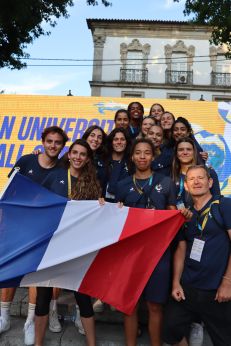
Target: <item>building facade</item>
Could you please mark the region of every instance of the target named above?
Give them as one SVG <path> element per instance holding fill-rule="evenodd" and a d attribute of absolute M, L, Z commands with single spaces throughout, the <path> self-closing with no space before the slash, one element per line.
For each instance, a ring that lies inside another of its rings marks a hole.
<path fill-rule="evenodd" d="M 92 79 L 90 83 L 92 96 L 132 97 L 182 99 L 217 101 L 231 101 L 231 60 L 226 60 L 224 47 L 216 47 L 210 44 L 211 27 L 194 25 L 187 22 L 162 21 L 87 19 L 88 28 L 91 30 L 94 44 L 94 62 Z"/>

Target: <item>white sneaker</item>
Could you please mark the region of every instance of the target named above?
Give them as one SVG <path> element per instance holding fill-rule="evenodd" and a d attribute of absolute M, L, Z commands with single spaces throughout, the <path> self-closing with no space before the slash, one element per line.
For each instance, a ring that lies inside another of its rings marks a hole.
<path fill-rule="evenodd" d="M 62 328 L 58 318 L 57 310 L 50 310 L 49 315 L 49 330 L 52 332 L 56 333 L 61 332 Z"/>
<path fill-rule="evenodd" d="M 103 312 L 104 310 L 104 303 L 100 300 L 99 299 L 95 301 L 93 305 L 93 308 L 94 312 Z"/>
<path fill-rule="evenodd" d="M 29 320 L 28 322 L 27 320 L 24 326 L 24 344 L 27 345 L 34 345 L 35 339 L 35 326 L 34 321 Z"/>
<path fill-rule="evenodd" d="M 202 346 L 203 344 L 203 338 L 204 334 L 203 327 L 201 324 L 197 323 L 192 323 L 190 332 L 189 341 L 189 346 Z"/>
<path fill-rule="evenodd" d="M 80 312 L 78 307 L 76 307 L 76 315 L 74 323 L 75 323 L 75 326 L 78 330 L 80 334 L 85 335 L 85 333 L 82 323 L 80 316 Z"/>
<path fill-rule="evenodd" d="M 8 331 L 10 328 L 10 318 L 2 318 L 0 315 L 0 334 L 3 332 Z"/>

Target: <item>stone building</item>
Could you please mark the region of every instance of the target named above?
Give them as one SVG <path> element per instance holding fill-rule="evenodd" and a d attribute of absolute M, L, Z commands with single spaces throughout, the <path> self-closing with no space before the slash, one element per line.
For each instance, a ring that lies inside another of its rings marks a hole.
<path fill-rule="evenodd" d="M 182 21 L 128 20 L 87 19 L 88 28 L 91 30 L 94 44 L 94 64 L 92 78 L 90 82 L 92 96 L 133 97 L 181 99 L 187 99 L 196 100 L 200 99 L 220 101 L 231 101 L 231 60 L 225 59 L 225 47 L 216 47 L 210 44 L 211 28 L 205 25 L 195 25 Z"/>

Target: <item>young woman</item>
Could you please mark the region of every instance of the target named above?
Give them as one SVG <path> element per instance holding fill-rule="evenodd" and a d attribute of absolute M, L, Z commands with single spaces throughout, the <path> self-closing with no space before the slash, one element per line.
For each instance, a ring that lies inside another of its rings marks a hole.
<path fill-rule="evenodd" d="M 153 118 L 154 118 L 155 122 L 155 123 L 159 125 L 160 124 L 160 120 L 162 115 L 164 112 L 164 108 L 161 104 L 157 103 L 154 103 L 151 107 L 150 109 L 149 116 Z"/>
<path fill-rule="evenodd" d="M 119 109 L 115 114 L 114 120 L 115 126 L 115 128 L 122 128 L 127 129 L 129 128 L 130 118 L 128 111 L 124 109 Z"/>
<path fill-rule="evenodd" d="M 96 177 L 96 173 L 94 168 L 92 151 L 86 141 L 82 139 L 78 139 L 70 146 L 68 154 L 68 161 L 65 168 L 61 168 L 50 174 L 46 178 L 43 183 L 43 185 L 52 191 L 62 196 L 77 200 L 87 200 L 98 199 L 101 195 L 101 190 L 100 185 Z M 49 306 L 52 295 L 52 288 L 44 287 L 38 287 L 37 292 L 35 328 L 35 346 L 42 346 L 45 334 L 49 310 Z M 95 331 L 94 316 L 91 299 L 89 296 L 74 291 L 75 298 L 80 310 L 81 320 L 85 331 L 87 343 L 88 346 L 95 346 Z M 59 181 L 63 181 L 62 185 Z"/>
<path fill-rule="evenodd" d="M 126 130 L 122 128 L 116 128 L 107 136 L 107 145 L 108 157 L 106 161 L 107 183 L 105 196 L 105 200 L 108 202 L 115 203 L 115 198 L 116 190 L 118 182 L 126 178 L 129 174 L 128 167 L 128 163 L 130 147 L 131 140 Z M 94 312 L 104 312 L 104 304 L 101 300 L 97 299 L 93 305 Z M 111 310 L 115 309 L 111 306 L 110 306 Z"/>
<path fill-rule="evenodd" d="M 105 159 L 106 157 L 106 146 L 107 136 L 101 127 L 97 126 L 98 125 L 93 125 L 88 128 L 85 132 L 82 137 L 82 139 L 86 140 L 90 147 L 93 152 L 93 161 L 96 169 L 97 177 L 100 183 L 103 193 L 104 194 L 105 193 L 106 183 Z"/>
<path fill-rule="evenodd" d="M 141 125 L 143 118 L 144 113 L 144 109 L 143 105 L 139 102 L 132 102 L 128 105 L 128 109 L 127 110 L 130 118 L 129 133 L 129 134 L 132 139 L 136 138 L 140 131 Z"/>
<path fill-rule="evenodd" d="M 182 117 L 178 117 L 175 121 L 172 127 L 172 136 L 174 143 L 174 144 L 180 140 L 182 138 L 188 137 L 192 139 L 194 142 L 198 153 L 198 157 L 199 163 L 203 163 L 202 164 L 206 161 L 208 157 L 208 153 L 203 151 L 202 147 L 199 144 L 196 140 L 193 134 L 193 131 L 191 125 L 186 118 Z"/>
<path fill-rule="evenodd" d="M 192 200 L 189 194 L 185 191 L 184 186 L 184 181 L 187 170 L 190 166 L 198 164 L 198 158 L 197 149 L 194 141 L 190 138 L 183 138 L 178 140 L 175 146 L 172 169 L 172 178 L 176 185 L 177 193 L 177 208 L 188 207 L 192 207 Z M 220 195 L 220 191 L 219 182 L 216 172 L 211 168 L 209 170 L 211 176 L 213 180 L 213 185 L 211 189 L 212 195 Z"/>
<path fill-rule="evenodd" d="M 141 130 L 138 136 L 136 137 L 138 138 L 142 138 L 146 137 L 149 130 L 151 126 L 155 124 L 155 122 L 154 118 L 153 118 L 149 116 L 145 117 L 144 116 L 141 126 Z"/>
<path fill-rule="evenodd" d="M 164 143 L 167 144 L 171 143 L 172 135 L 172 127 L 175 121 L 175 117 L 174 116 L 171 112 L 165 111 L 161 116 L 160 122 L 160 126 L 161 126 L 164 132 Z"/>
<path fill-rule="evenodd" d="M 155 149 L 150 139 L 145 138 L 141 138 L 135 140 L 132 146 L 131 153 L 131 158 L 135 167 L 135 172 L 133 176 L 130 176 L 118 183 L 116 198 L 118 202 L 122 202 L 126 206 L 139 208 L 160 209 L 176 209 L 175 187 L 171 179 L 153 172 L 151 167 L 155 154 Z M 168 297 L 170 280 L 170 250 L 168 249 L 164 254 L 152 274 L 143 292 L 143 296 L 147 303 L 149 314 L 149 320 L 148 327 L 152 346 L 158 346 L 162 345 L 161 338 L 162 317 L 163 313 L 162 308 Z M 136 342 L 138 325 L 137 308 L 131 316 L 124 316 L 126 344 L 130 346 L 135 346 Z"/>
<path fill-rule="evenodd" d="M 106 201 L 115 202 L 115 198 L 116 188 L 119 181 L 125 178 L 129 175 L 128 169 L 128 165 L 129 153 L 131 141 L 127 131 L 121 128 L 116 128 L 109 134 L 107 139 L 108 159 L 106 164 L 107 178 L 107 185 L 105 197 Z"/>
<path fill-rule="evenodd" d="M 156 153 L 155 158 L 152 163 L 152 167 L 153 171 L 160 173 L 164 175 L 169 176 L 171 175 L 171 171 L 173 154 L 173 148 L 169 146 L 164 145 L 163 143 L 164 137 L 164 133 L 162 127 L 158 125 L 152 125 L 147 134 L 147 138 L 149 138 L 152 142 L 155 148 Z"/>

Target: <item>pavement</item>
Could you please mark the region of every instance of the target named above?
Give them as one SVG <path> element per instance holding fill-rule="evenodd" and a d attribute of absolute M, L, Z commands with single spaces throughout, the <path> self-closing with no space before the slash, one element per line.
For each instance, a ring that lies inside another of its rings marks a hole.
<path fill-rule="evenodd" d="M 44 346 L 86 346 L 85 337 L 78 332 L 73 322 L 75 314 L 75 301 L 73 297 L 73 293 L 64 290 L 58 300 L 58 312 L 63 329 L 60 333 L 53 333 L 47 330 Z M 117 311 L 111 311 L 109 306 L 105 306 L 105 311 L 101 313 L 96 313 L 96 326 L 97 346 L 125 346 L 123 326 L 123 317 L 121 313 Z M 18 288 L 14 300 L 11 307 L 11 329 L 8 331 L 0 335 L 0 346 L 24 346 L 23 335 L 23 328 L 25 321 L 25 317 L 27 314 L 27 304 L 28 302 L 27 289 L 23 288 Z M 142 304 L 140 312 L 140 319 L 143 333 L 137 340 L 137 346 L 150 346 L 147 328 L 147 312 Z M 206 332 L 205 334 L 203 346 L 213 346 Z"/>

